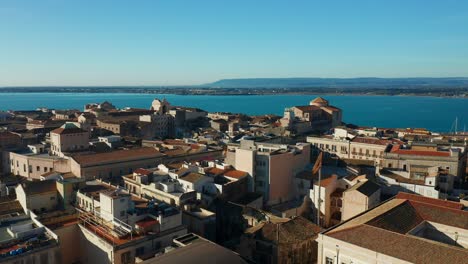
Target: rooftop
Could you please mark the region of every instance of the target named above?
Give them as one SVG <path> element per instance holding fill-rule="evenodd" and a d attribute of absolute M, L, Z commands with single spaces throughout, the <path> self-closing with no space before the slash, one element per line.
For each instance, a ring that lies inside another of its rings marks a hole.
<path fill-rule="evenodd" d="M 271 242 L 277 244 L 286 244 L 295 242 L 299 241 L 310 240 L 315 239 L 318 234 L 321 230 L 321 228 L 304 218 L 299 216 L 291 219 L 285 219 L 284 221 L 272 222 L 263 222 L 255 226 L 250 228 L 245 231 L 248 234 L 253 234 L 258 239 Z"/>
<path fill-rule="evenodd" d="M 363 180 L 365 181 L 361 181 L 354 185 L 350 188 L 345 191 L 348 192 L 356 190 L 366 196 L 370 196 L 376 192 L 380 189 L 380 186 L 372 181 L 370 180 Z"/>
<path fill-rule="evenodd" d="M 444 157 L 450 157 L 451 155 L 450 151 L 431 151 L 421 150 L 403 149 L 402 150 L 401 145 L 394 145 L 391 150 L 390 152 L 393 153 L 404 155 L 412 155 L 425 156 Z"/>
<path fill-rule="evenodd" d="M 60 127 L 51 131 L 50 133 L 59 134 L 69 134 L 82 133 L 86 132 L 86 131 L 78 127 L 72 123 L 65 123 Z"/>
<path fill-rule="evenodd" d="M 33 195 L 57 191 L 56 186 L 56 181 L 54 180 L 45 180 L 43 181 L 26 181 L 22 183 L 22 186 L 24 190 L 27 195 Z"/>
<path fill-rule="evenodd" d="M 465 263 L 468 256 L 468 250 L 457 243 L 457 236 L 451 233 L 445 230 L 457 230 L 465 233 L 468 228 L 468 211 L 463 211 L 461 203 L 449 202 L 436 199 L 418 196 L 413 194 L 399 193 L 396 197 L 348 220 L 322 233 L 324 235 L 412 263 Z M 441 239 L 437 236 L 424 236 L 417 233 L 428 225 L 443 226 L 444 228 L 436 231 L 442 232 L 445 239 Z"/>
<path fill-rule="evenodd" d="M 71 157 L 82 166 L 86 166 L 109 162 L 113 163 L 121 161 L 133 160 L 140 159 L 151 158 L 155 158 L 164 156 L 165 155 L 154 148 L 148 147 L 144 147 L 140 148 L 137 148 L 125 150 L 119 150 L 108 152 L 103 153 L 83 154 L 78 154 Z"/>
<path fill-rule="evenodd" d="M 247 263 L 236 253 L 210 241 L 192 234 L 188 234 L 173 240 L 180 246 L 168 252 L 145 261 L 141 264 L 156 264 L 190 263 L 194 262 L 210 264 L 220 263 L 229 264 L 240 264 Z"/>
<path fill-rule="evenodd" d="M 207 176 L 205 176 L 199 173 L 191 172 L 186 175 L 178 179 L 186 181 L 193 183 L 195 183 Z"/>

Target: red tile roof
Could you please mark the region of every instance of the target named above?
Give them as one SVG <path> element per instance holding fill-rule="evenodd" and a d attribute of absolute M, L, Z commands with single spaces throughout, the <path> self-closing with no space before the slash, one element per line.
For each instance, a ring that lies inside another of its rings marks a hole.
<path fill-rule="evenodd" d="M 430 198 L 419 195 L 402 192 L 399 192 L 396 196 L 395 198 L 401 199 L 405 199 L 433 205 L 438 206 L 461 210 L 464 207 L 463 204 L 456 202 Z"/>
<path fill-rule="evenodd" d="M 142 175 L 150 175 L 152 172 L 146 169 L 142 168 L 137 168 L 139 169 L 134 170 L 134 174 L 135 173 Z"/>
<path fill-rule="evenodd" d="M 147 228 L 158 224 L 158 220 L 148 217 L 147 217 L 142 220 L 136 222 L 136 226 L 137 225 L 142 228 Z"/>
<path fill-rule="evenodd" d="M 119 150 L 108 152 L 103 153 L 87 154 L 78 154 L 71 157 L 78 163 L 83 166 L 102 163 L 109 162 L 115 162 L 140 159 L 155 158 L 164 156 L 165 155 L 154 148 L 148 147 L 141 147 L 143 148 L 138 148 L 126 150 Z"/>
<path fill-rule="evenodd" d="M 329 102 L 325 99 L 321 97 L 318 97 L 314 99 L 310 102 L 313 103 L 327 103 Z"/>
<path fill-rule="evenodd" d="M 466 249 L 440 245 L 431 241 L 427 241 L 422 239 L 388 231 L 380 228 L 364 224 L 332 233 L 329 236 L 358 246 L 390 256 L 413 263 L 466 263 L 468 256 Z"/>
<path fill-rule="evenodd" d="M 410 155 L 429 156 L 446 157 L 450 157 L 450 152 L 444 151 L 423 151 L 419 150 L 403 149 L 400 148 L 400 145 L 394 145 L 391 150 L 392 154 L 393 153 L 404 155 Z"/>
<path fill-rule="evenodd" d="M 209 167 L 206 171 L 206 173 L 215 175 L 219 175 L 223 174 L 226 170 L 225 169 L 221 169 L 214 167 L 210 168 Z"/>
<path fill-rule="evenodd" d="M 299 110 L 307 112 L 308 111 L 313 111 L 320 110 L 320 107 L 311 105 L 307 105 L 305 106 L 295 106 L 295 108 L 299 109 Z"/>
<path fill-rule="evenodd" d="M 247 172 L 236 170 L 229 170 L 223 174 L 225 175 L 225 176 L 238 179 L 242 178 L 248 175 Z"/>
<path fill-rule="evenodd" d="M 86 131 L 80 128 L 67 128 L 69 129 L 61 128 L 62 127 L 55 129 L 50 132 L 50 133 L 59 134 L 70 134 L 81 133 L 86 132 Z"/>

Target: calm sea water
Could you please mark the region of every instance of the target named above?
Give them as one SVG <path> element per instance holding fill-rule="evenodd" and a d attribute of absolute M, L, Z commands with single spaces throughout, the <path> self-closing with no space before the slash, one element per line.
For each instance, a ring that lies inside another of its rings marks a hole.
<path fill-rule="evenodd" d="M 0 93 L 0 110 L 7 110 L 34 109 L 41 106 L 58 109 L 82 109 L 86 103 L 95 102 L 110 101 L 119 108 L 128 106 L 130 107 L 149 108 L 154 98 L 165 98 L 173 105 L 196 107 L 211 111 L 241 112 L 252 115 L 267 114 L 273 114 L 282 115 L 284 108 L 296 105 L 304 105 L 317 96 L 311 95 L 270 95 L 248 96 L 211 96 L 154 94 L 76 93 Z M 343 109 L 343 118 L 345 122 L 366 126 L 393 127 L 422 127 L 441 132 L 450 131 L 457 116 L 459 131 L 463 131 L 465 123 L 468 127 L 468 99 L 456 98 L 423 97 L 403 96 L 355 96 L 328 95 L 324 96 L 333 105 Z"/>

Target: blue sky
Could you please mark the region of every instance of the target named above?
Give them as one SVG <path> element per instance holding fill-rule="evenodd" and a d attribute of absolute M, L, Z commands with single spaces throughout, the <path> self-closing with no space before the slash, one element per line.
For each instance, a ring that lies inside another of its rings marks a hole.
<path fill-rule="evenodd" d="M 0 86 L 35 85 L 170 85 L 206 83 L 224 78 L 284 77 L 425 77 L 468 76 L 468 1 L 434 0 L 351 1 L 247 0 L 125 0 L 0 0 Z"/>

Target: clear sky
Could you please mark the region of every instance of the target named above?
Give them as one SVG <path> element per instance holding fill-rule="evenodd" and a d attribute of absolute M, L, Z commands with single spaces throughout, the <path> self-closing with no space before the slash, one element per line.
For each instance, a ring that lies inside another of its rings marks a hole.
<path fill-rule="evenodd" d="M 0 0 L 0 86 L 38 85 L 155 85 L 201 84 L 224 78 L 280 77 L 434 77 L 468 76 L 468 0 L 344 0 L 340 1 L 258 0 L 83 0 Z"/>

